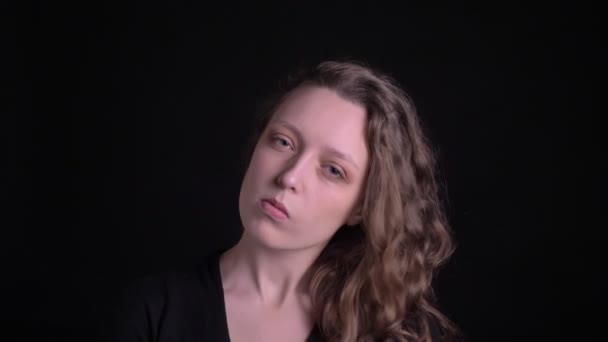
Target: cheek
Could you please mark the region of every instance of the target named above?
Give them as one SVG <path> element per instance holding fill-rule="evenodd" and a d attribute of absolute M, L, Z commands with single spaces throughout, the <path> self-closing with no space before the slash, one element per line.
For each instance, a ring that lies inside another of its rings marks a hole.
<path fill-rule="evenodd" d="M 317 192 L 320 194 L 314 198 L 312 202 L 315 203 L 316 211 L 319 213 L 318 218 L 333 222 L 334 225 L 342 225 L 346 220 L 354 207 L 356 200 L 356 193 L 349 189 L 340 189 L 341 191 L 336 190 L 332 191 L 326 191 Z"/>
<path fill-rule="evenodd" d="M 267 183 L 267 181 L 273 177 L 274 171 L 273 171 L 276 167 L 275 162 L 272 158 L 268 158 L 268 154 L 262 150 L 256 149 L 253 154 L 248 167 L 244 180 L 244 186 L 248 189 L 252 189 L 259 185 Z"/>

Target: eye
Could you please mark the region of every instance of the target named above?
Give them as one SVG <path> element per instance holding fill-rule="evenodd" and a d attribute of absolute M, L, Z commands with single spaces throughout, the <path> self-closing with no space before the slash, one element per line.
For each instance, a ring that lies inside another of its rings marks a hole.
<path fill-rule="evenodd" d="M 345 173 L 338 167 L 333 165 L 329 165 L 324 168 L 327 170 L 327 173 L 331 178 L 344 179 L 346 178 Z"/>
<path fill-rule="evenodd" d="M 273 136 L 271 139 L 272 143 L 276 146 L 281 149 L 289 148 L 289 149 L 293 150 L 294 148 L 290 141 L 287 139 L 283 137 L 279 136 Z"/>

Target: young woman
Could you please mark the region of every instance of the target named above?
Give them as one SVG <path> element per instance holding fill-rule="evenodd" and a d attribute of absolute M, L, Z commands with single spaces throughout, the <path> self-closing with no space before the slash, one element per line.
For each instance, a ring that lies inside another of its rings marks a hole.
<path fill-rule="evenodd" d="M 455 327 L 435 306 L 431 282 L 438 267 L 452 252 L 450 232 L 438 198 L 434 157 L 421 128 L 412 103 L 402 89 L 390 78 L 360 63 L 330 61 L 292 75 L 270 102 L 260 119 L 238 203 L 244 233 L 238 243 L 230 249 L 214 254 L 196 271 L 148 279 L 130 293 L 114 341 L 445 341 L 454 338 Z"/>

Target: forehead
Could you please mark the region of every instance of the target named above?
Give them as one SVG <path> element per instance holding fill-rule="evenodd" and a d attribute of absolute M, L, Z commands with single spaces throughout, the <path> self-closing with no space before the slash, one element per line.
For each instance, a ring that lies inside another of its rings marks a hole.
<path fill-rule="evenodd" d="M 327 88 L 311 86 L 305 86 L 297 89 L 290 94 L 285 99 L 278 107 L 269 124 L 276 125 L 286 124 L 294 127 L 302 134 L 305 144 L 311 147 L 326 147 L 338 149 L 350 154 L 359 159 L 366 159 L 367 154 L 366 131 L 366 112 L 363 106 L 344 99 L 336 92 Z"/>

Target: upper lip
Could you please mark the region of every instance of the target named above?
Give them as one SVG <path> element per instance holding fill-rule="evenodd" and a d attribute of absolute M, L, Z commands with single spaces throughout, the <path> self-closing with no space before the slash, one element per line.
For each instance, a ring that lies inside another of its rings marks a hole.
<path fill-rule="evenodd" d="M 289 216 L 289 212 L 281 202 L 275 199 L 264 199 L 264 200 L 269 202 L 274 206 L 285 213 L 288 218 Z"/>

